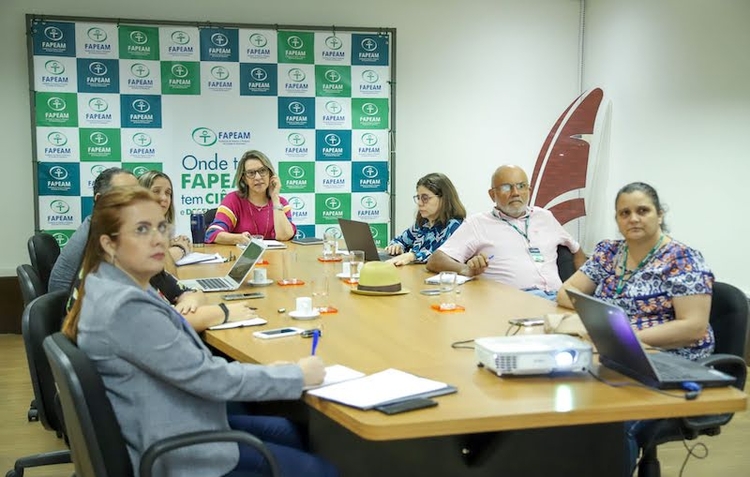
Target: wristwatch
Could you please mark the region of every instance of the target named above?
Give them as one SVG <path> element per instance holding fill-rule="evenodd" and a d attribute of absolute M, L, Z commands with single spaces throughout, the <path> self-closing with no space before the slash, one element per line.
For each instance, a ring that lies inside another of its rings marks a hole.
<path fill-rule="evenodd" d="M 274 210 L 278 210 L 282 211 L 284 210 L 284 206 L 282 205 L 274 205 L 273 208 Z"/>

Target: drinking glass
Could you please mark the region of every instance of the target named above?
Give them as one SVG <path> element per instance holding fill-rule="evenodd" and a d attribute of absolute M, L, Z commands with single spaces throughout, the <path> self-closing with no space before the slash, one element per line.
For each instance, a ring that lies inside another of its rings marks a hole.
<path fill-rule="evenodd" d="M 298 265 L 296 252 L 287 250 L 282 255 L 282 278 L 278 283 L 281 285 L 301 285 L 305 283 L 302 280 L 296 277 L 297 271 L 297 265 Z"/>
<path fill-rule="evenodd" d="M 439 306 L 441 310 L 453 310 L 457 307 L 456 300 L 457 273 L 452 271 L 444 271 L 439 274 L 440 301 Z"/>
<path fill-rule="evenodd" d="M 323 259 L 333 259 L 336 253 L 337 243 L 336 236 L 331 232 L 325 232 L 323 235 Z"/>
<path fill-rule="evenodd" d="M 353 250 L 349 252 L 350 256 L 350 274 L 352 279 L 358 281 L 360 274 L 361 269 L 364 264 L 365 252 L 361 250 Z"/>

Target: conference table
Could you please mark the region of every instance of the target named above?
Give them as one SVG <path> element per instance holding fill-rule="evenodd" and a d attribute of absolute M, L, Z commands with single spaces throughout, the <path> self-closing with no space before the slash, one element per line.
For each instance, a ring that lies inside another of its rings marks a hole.
<path fill-rule="evenodd" d="M 245 284 L 238 291 L 262 291 L 266 297 L 248 301 L 269 324 L 263 326 L 203 332 L 204 342 L 233 360 L 263 364 L 282 360 L 293 361 L 310 354 L 310 340 L 298 336 L 269 340 L 255 338 L 252 331 L 290 326 L 323 330 L 317 353 L 327 365 L 340 364 L 368 374 L 393 368 L 456 386 L 459 392 L 435 398 L 439 406 L 395 415 L 360 410 L 307 395 L 303 398 L 309 409 L 309 435 L 311 448 L 337 465 L 344 475 L 472 475 L 623 475 L 628 466 L 623 438 L 624 421 L 732 412 L 746 410 L 747 396 L 735 388 L 705 389 L 697 400 L 684 400 L 678 391 L 669 396 L 638 386 L 612 387 L 585 373 L 565 373 L 554 375 L 501 377 L 478 365 L 473 350 L 451 344 L 481 337 L 506 335 L 510 319 L 571 312 L 551 302 L 493 281 L 476 278 L 460 286 L 458 301 L 466 310 L 458 312 L 437 312 L 431 307 L 437 298 L 418 293 L 427 286 L 423 281 L 432 275 L 422 264 L 399 267 L 402 284 L 411 293 L 392 296 L 367 296 L 351 293 L 352 286 L 336 276 L 342 269 L 341 262 L 319 262 L 322 245 L 290 245 L 284 250 L 268 250 L 264 255 L 269 279 L 281 279 L 283 253 L 297 256 L 293 275 L 305 285 L 255 287 Z M 310 281 L 315 277 L 329 278 L 328 302 L 339 310 L 312 320 L 294 320 L 289 315 L 298 296 L 311 296 Z M 232 263 L 180 266 L 180 279 L 224 275 Z M 211 245 L 197 251 L 238 255 L 237 247 Z M 619 382 L 630 381 L 612 370 L 598 369 L 604 379 Z M 209 303 L 220 303 L 222 293 L 208 293 Z M 543 332 L 539 326 L 521 332 Z"/>

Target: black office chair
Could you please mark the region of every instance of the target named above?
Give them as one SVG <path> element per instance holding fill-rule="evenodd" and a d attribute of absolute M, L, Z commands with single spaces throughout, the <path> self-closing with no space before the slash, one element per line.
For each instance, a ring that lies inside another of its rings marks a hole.
<path fill-rule="evenodd" d="M 204 214 L 204 228 L 205 226 L 204 232 L 211 224 L 214 221 L 217 210 L 217 208 L 213 208 L 213 209 L 206 210 Z"/>
<path fill-rule="evenodd" d="M 24 307 L 28 306 L 34 299 L 46 293 L 46 287 L 41 280 L 35 269 L 30 264 L 22 264 L 17 267 L 16 270 L 22 296 Z"/>
<path fill-rule="evenodd" d="M 34 401 L 38 420 L 42 423 L 43 427 L 56 433 L 58 437 L 64 437 L 64 426 L 58 412 L 55 400 L 56 390 L 54 379 L 43 348 L 43 342 L 45 338 L 60 330 L 64 314 L 64 309 L 68 296 L 67 292 L 61 291 L 43 295 L 35 299 L 25 308 L 22 318 L 22 331 L 34 396 Z M 26 468 L 67 463 L 71 463 L 71 456 L 69 450 L 61 450 L 21 457 L 15 461 L 14 468 L 7 473 L 5 477 L 22 477 Z"/>
<path fill-rule="evenodd" d="M 28 239 L 27 246 L 32 267 L 36 270 L 45 288 L 46 293 L 52 269 L 60 253 L 60 247 L 56 240 L 52 235 L 40 231 Z"/>
<path fill-rule="evenodd" d="M 76 477 L 132 477 L 134 473 L 125 442 L 102 380 L 94 365 L 85 354 L 62 333 L 56 333 L 45 340 L 44 347 L 59 390 L 59 399 L 62 409 L 74 462 Z M 155 443 L 145 451 L 139 467 L 141 477 L 151 477 L 154 461 L 163 454 L 180 447 L 209 442 L 241 442 L 256 448 L 267 460 L 273 476 L 280 475 L 275 460 L 261 441 L 248 433 L 237 431 L 206 431 L 175 436 Z M 227 475 L 233 477 L 247 477 L 248 473 L 233 472 Z"/>
<path fill-rule="evenodd" d="M 748 330 L 748 299 L 743 292 L 731 285 L 715 281 L 710 314 L 710 323 L 715 333 L 715 354 L 700 361 L 707 366 L 711 366 L 737 378 L 734 387 L 743 390 L 746 382 L 747 367 L 744 360 L 746 341 Z M 732 419 L 733 413 L 670 419 L 655 420 L 646 427 L 639 437 L 639 446 L 644 450 L 638 468 L 638 477 L 660 477 L 660 465 L 657 454 L 657 446 L 665 442 L 696 439 L 699 435 L 715 436 L 721 432 L 721 427 Z"/>
<path fill-rule="evenodd" d="M 576 270 L 573 253 L 571 252 L 569 248 L 563 245 L 559 245 L 557 248 L 557 259 L 558 273 L 562 281 L 564 282 L 574 274 Z"/>

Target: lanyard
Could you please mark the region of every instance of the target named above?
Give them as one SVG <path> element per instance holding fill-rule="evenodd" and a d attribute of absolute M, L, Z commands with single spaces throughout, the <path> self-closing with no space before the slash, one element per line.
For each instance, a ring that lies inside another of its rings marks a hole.
<path fill-rule="evenodd" d="M 660 239 L 649 252 L 638 264 L 631 272 L 626 270 L 629 249 L 626 242 L 624 246 L 624 257 L 622 265 L 622 274 L 619 276 L 615 291 L 617 294 L 621 294 L 624 287 L 626 272 L 629 276 L 628 279 L 631 277 L 649 261 L 664 241 L 665 235 L 661 233 Z"/>
<path fill-rule="evenodd" d="M 503 217 L 499 216 L 498 216 L 502 221 L 506 223 L 510 226 L 516 231 L 530 244 L 530 239 L 529 241 L 528 235 L 529 221 L 530 215 L 527 215 L 525 219 L 525 232 L 520 230 L 520 229 Z"/>

